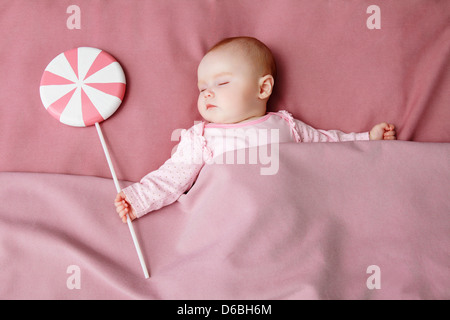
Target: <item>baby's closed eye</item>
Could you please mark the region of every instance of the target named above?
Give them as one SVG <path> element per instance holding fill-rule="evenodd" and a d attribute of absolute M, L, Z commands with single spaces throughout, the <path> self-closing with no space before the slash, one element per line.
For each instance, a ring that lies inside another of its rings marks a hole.
<path fill-rule="evenodd" d="M 219 81 L 214 85 L 218 87 L 224 86 L 230 83 L 230 81 Z M 199 87 L 199 92 L 202 93 L 208 89 L 205 87 Z"/>

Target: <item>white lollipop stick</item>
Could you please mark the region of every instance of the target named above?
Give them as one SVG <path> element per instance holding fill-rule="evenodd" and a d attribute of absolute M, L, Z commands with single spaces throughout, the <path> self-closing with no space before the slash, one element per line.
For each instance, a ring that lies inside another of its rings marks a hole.
<path fill-rule="evenodd" d="M 116 189 L 117 193 L 121 192 L 121 190 L 114 168 L 109 154 L 108 149 L 101 130 L 100 126 L 97 121 L 95 124 L 97 131 L 99 137 L 110 169 Z M 149 275 L 145 261 L 136 235 L 130 218 L 127 214 L 127 223 L 134 243 L 139 259 L 142 268 L 146 279 L 148 279 Z"/>

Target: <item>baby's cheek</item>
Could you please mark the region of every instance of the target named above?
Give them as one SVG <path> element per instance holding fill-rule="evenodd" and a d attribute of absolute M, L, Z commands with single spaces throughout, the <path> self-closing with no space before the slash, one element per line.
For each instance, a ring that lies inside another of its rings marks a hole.
<path fill-rule="evenodd" d="M 202 103 L 203 101 L 204 103 L 204 98 L 203 100 L 200 94 L 197 101 L 197 106 L 200 107 Z"/>

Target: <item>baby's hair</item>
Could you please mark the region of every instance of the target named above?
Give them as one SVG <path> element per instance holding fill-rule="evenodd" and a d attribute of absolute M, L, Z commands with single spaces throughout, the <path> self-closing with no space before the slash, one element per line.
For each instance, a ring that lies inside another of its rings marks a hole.
<path fill-rule="evenodd" d="M 271 74 L 275 79 L 277 71 L 275 60 L 271 51 L 266 45 L 259 40 L 252 37 L 241 36 L 239 37 L 234 37 L 223 39 L 208 50 L 208 53 L 215 50 L 228 45 L 232 45 L 242 50 L 249 55 L 252 60 L 256 62 L 260 66 L 262 66 L 264 75 Z"/>

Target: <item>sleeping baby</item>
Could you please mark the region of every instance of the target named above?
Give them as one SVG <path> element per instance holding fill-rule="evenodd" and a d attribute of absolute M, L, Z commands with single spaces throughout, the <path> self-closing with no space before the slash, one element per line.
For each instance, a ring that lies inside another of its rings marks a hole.
<path fill-rule="evenodd" d="M 223 40 L 211 48 L 202 59 L 198 68 L 198 87 L 200 92 L 198 99 L 198 110 L 205 121 L 199 123 L 187 130 L 182 131 L 180 141 L 175 152 L 159 169 L 149 173 L 138 182 L 125 188 L 116 196 L 115 205 L 120 218 L 125 222 L 127 214 L 132 220 L 174 202 L 193 185 L 201 169 L 220 155 L 229 151 L 285 142 L 328 142 L 366 140 L 396 140 L 394 125 L 383 122 L 374 126 L 369 132 L 359 133 L 346 133 L 336 130 L 318 130 L 292 117 L 290 113 L 283 111 L 267 113 L 267 103 L 274 87 L 276 72 L 275 61 L 269 48 L 257 39 L 249 37 L 236 37 Z M 277 133 L 260 139 L 251 139 L 253 133 L 269 131 Z"/>

